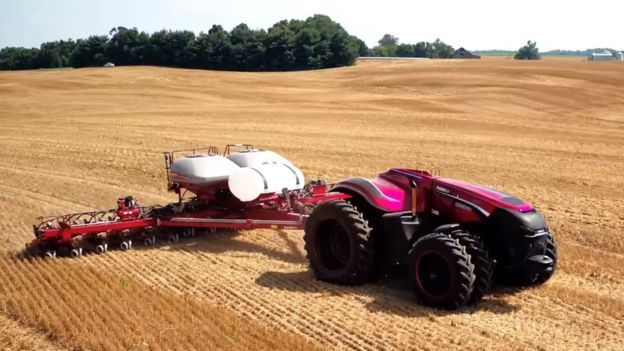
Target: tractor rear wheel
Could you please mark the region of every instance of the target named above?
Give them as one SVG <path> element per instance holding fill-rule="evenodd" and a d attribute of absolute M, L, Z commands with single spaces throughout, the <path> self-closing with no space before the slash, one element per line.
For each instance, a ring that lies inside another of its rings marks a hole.
<path fill-rule="evenodd" d="M 410 251 L 410 282 L 416 295 L 421 302 L 428 306 L 447 309 L 456 309 L 467 303 L 472 293 L 475 280 L 474 267 L 470 260 L 470 256 L 467 252 L 466 247 L 461 244 L 459 240 L 446 233 L 431 233 L 417 240 L 413 245 Z"/>
<path fill-rule="evenodd" d="M 347 193 L 352 196 L 346 201 L 353 205 L 356 211 L 360 212 L 362 216 L 367 222 L 371 230 L 371 235 L 376 238 L 381 238 L 383 234 L 382 211 L 375 208 L 366 201 L 362 196 L 355 193 Z M 375 245 L 374 249 L 375 253 L 370 271 L 369 272 L 369 280 L 375 280 L 390 274 L 393 274 L 397 267 L 387 262 L 387 258 L 383 254 L 383 248 L 381 240 L 375 240 Z"/>
<path fill-rule="evenodd" d="M 457 229 L 450 233 L 452 237 L 459 240 L 459 243 L 465 247 L 467 252 L 470 256 L 470 260 L 474 267 L 475 280 L 472 293 L 469 299 L 469 303 L 475 303 L 481 300 L 488 291 L 492 283 L 494 271 L 494 262 L 482 239 L 477 235 L 461 229 Z"/>
<path fill-rule="evenodd" d="M 319 280 L 345 285 L 356 285 L 366 282 L 373 262 L 374 252 L 372 230 L 360 212 L 356 210 L 352 204 L 342 200 L 334 200 L 322 203 L 315 207 L 307 221 L 304 235 L 305 247 L 310 265 Z"/>

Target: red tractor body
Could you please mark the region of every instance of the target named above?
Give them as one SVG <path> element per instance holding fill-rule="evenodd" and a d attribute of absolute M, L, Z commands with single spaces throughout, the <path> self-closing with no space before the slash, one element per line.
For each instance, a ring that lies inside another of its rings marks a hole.
<path fill-rule="evenodd" d="M 426 171 L 406 169 L 391 169 L 372 179 L 352 178 L 336 183 L 331 190 L 351 195 L 352 200 L 379 228 L 376 239 L 381 242 L 379 256 L 383 255 L 387 263 L 409 263 L 408 248 L 420 236 L 434 232 L 453 231 L 457 226 L 478 234 L 488 248 L 499 269 L 507 274 L 525 271 L 530 275 L 538 273 L 545 269 L 553 269 L 553 258 L 546 255 L 547 239 L 551 236 L 545 219 L 535 210 L 531 204 L 511 195 L 493 189 L 456 180 L 434 176 Z"/>
<path fill-rule="evenodd" d="M 457 203 L 471 202 L 470 209 L 474 208 L 486 215 L 500 207 L 524 213 L 533 210 L 532 205 L 508 194 L 492 189 L 456 180 L 434 176 L 427 171 L 395 168 L 382 173 L 378 177 L 370 179 L 360 178 L 353 178 L 341 181 L 335 185 L 333 189 L 342 189 L 356 193 L 365 198 L 375 207 L 386 212 L 396 212 L 412 210 L 412 189 L 416 187 L 417 206 L 418 212 L 425 212 L 436 208 L 440 209 L 444 208 L 446 212 L 455 212 L 454 217 L 466 222 L 477 219 L 478 214 L 461 206 L 457 207 Z M 464 201 L 457 202 L 457 198 Z"/>

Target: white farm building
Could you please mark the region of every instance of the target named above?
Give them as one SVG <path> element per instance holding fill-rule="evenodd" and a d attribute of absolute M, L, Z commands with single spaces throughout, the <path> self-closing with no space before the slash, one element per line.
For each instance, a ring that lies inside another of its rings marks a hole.
<path fill-rule="evenodd" d="M 611 52 L 604 50 L 606 51 L 598 52 L 593 52 L 589 53 L 588 58 L 589 61 L 612 61 L 616 59 L 616 58 Z"/>

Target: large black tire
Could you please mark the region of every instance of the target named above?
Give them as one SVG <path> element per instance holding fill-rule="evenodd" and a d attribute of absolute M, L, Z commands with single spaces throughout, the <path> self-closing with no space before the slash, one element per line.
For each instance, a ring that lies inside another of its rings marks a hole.
<path fill-rule="evenodd" d="M 353 193 L 349 193 L 352 197 L 347 200 L 345 200 L 354 206 L 355 210 L 362 214 L 363 219 L 366 221 L 371 231 L 371 235 L 377 240 L 374 240 L 374 253 L 373 262 L 369 274 L 369 281 L 381 278 L 390 273 L 390 268 L 384 256 L 383 258 L 383 241 L 376 238 L 382 238 L 383 234 L 382 211 L 375 208 L 371 205 L 360 195 Z"/>
<path fill-rule="evenodd" d="M 493 280 L 494 270 L 494 262 L 483 240 L 477 235 L 462 229 L 458 229 L 451 232 L 452 237 L 459 240 L 459 243 L 465 247 L 467 252 L 470 256 L 470 260 L 474 267 L 475 280 L 472 293 L 469 299 L 468 303 L 475 303 L 481 300 L 489 290 Z"/>
<path fill-rule="evenodd" d="M 307 221 L 304 234 L 305 248 L 310 265 L 319 280 L 345 285 L 357 285 L 366 282 L 373 262 L 374 252 L 372 231 L 362 214 L 355 209 L 353 205 L 342 200 L 334 200 L 319 204 L 313 211 Z"/>
<path fill-rule="evenodd" d="M 471 295 L 475 281 L 474 266 L 470 261 L 470 256 L 465 248 L 458 240 L 445 233 L 431 233 L 417 240 L 413 245 L 409 253 L 410 259 L 409 280 L 415 294 L 422 303 L 428 306 L 452 310 L 461 307 L 467 303 Z"/>

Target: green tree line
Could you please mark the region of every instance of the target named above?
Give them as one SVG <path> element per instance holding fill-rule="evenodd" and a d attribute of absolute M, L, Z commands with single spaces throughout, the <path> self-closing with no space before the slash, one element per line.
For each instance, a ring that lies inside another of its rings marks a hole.
<path fill-rule="evenodd" d="M 438 39 L 433 42 L 419 42 L 415 44 L 399 44 L 399 40 L 397 37 L 390 34 L 386 34 L 378 41 L 378 45 L 369 50 L 367 54 L 368 56 L 377 57 L 412 57 L 435 58 L 450 58 L 454 51 L 455 51 L 453 47 Z"/>
<path fill-rule="evenodd" d="M 7 47 L 0 50 L 0 69 L 9 70 L 48 68 L 102 66 L 109 61 L 117 65 L 149 65 L 226 70 L 262 71 L 269 70 L 296 70 L 326 68 L 353 65 L 357 57 L 368 51 L 365 43 L 345 30 L 342 26 L 323 15 L 315 15 L 304 20 L 283 20 L 266 29 L 251 29 L 243 23 L 235 27 L 229 32 L 219 25 L 213 25 L 208 32 L 197 35 L 192 31 L 180 30 L 163 30 L 150 34 L 134 28 L 115 27 L 106 35 L 96 35 L 76 40 L 60 40 L 41 44 L 40 48 Z"/>

